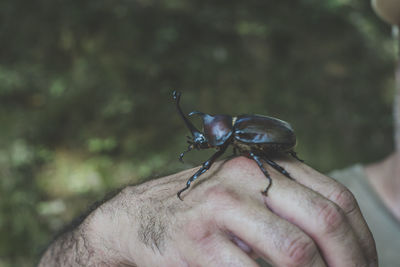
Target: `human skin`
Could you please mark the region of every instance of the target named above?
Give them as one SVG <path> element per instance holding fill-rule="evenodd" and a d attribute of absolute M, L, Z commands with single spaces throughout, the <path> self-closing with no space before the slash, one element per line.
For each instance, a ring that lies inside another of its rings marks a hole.
<path fill-rule="evenodd" d="M 347 189 L 330 178 L 295 160 L 285 158 L 276 162 L 290 172 L 296 181 L 291 180 L 267 166 L 272 178 L 272 184 L 266 197 L 261 193 L 267 186 L 267 180 L 254 161 L 243 157 L 238 157 L 230 160 L 217 162 L 186 191 L 182 194 L 183 202 L 177 198 L 176 193 L 198 168 L 185 171 L 135 186 L 127 187 L 114 197 L 100 206 L 87 216 L 80 225 L 56 239 L 42 257 L 39 266 L 258 266 L 255 259 L 260 257 L 275 266 L 377 266 L 377 256 L 373 238 L 353 196 Z"/>

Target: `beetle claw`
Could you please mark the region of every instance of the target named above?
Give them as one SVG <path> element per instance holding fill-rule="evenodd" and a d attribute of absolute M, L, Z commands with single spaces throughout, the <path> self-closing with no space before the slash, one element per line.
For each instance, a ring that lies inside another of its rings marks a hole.
<path fill-rule="evenodd" d="M 304 160 L 303 160 L 298 157 L 296 152 L 292 151 L 288 153 L 294 158 L 303 163 L 304 163 Z"/>
<path fill-rule="evenodd" d="M 271 185 L 272 180 L 268 185 L 264 191 L 262 191 L 262 194 L 267 197 L 268 195 L 268 191 Z"/>
<path fill-rule="evenodd" d="M 183 200 L 180 195 L 181 191 L 177 193 L 177 198 L 178 196 L 179 200 L 183 201 Z"/>

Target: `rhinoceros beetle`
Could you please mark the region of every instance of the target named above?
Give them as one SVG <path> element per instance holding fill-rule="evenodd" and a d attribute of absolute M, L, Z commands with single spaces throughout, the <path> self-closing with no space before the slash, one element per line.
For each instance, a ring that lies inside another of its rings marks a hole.
<path fill-rule="evenodd" d="M 187 115 L 191 116 L 196 115 L 203 117 L 203 132 L 199 131 L 184 114 L 179 104 L 181 93 L 174 91 L 173 96 L 178 112 L 192 135 L 187 141 L 189 145 L 186 151 L 180 154 L 179 160 L 183 161 L 184 154 L 194 149 L 203 149 L 214 148 L 218 150 L 207 160 L 203 163 L 201 168 L 187 180 L 186 187 L 177 192 L 178 199 L 182 200 L 181 194 L 190 187 L 191 183 L 210 168 L 217 158 L 221 156 L 226 150 L 229 145 L 233 146 L 234 152 L 239 151 L 239 153 L 254 160 L 269 181 L 268 185 L 262 193 L 266 195 L 272 183 L 271 178 L 267 170 L 263 167 L 262 160 L 287 177 L 293 179 L 289 173 L 282 167 L 269 158 L 278 153 L 287 153 L 301 161 L 293 150 L 296 144 L 296 137 L 290 124 L 277 118 L 259 115 L 242 115 L 235 117 L 228 115 L 210 115 L 195 110 Z"/>

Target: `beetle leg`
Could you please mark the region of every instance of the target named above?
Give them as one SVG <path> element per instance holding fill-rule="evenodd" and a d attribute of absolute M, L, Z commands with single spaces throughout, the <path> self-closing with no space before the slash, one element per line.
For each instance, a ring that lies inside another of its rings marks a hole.
<path fill-rule="evenodd" d="M 290 151 L 289 154 L 293 157 L 299 161 L 304 163 L 304 160 L 303 160 L 298 157 L 296 152 L 292 151 Z"/>
<path fill-rule="evenodd" d="M 192 143 L 188 143 L 190 144 L 187 149 L 187 150 L 181 153 L 179 157 L 180 162 L 184 163 L 183 162 L 183 158 L 185 154 L 186 153 L 190 151 L 194 148 L 194 145 Z"/>
<path fill-rule="evenodd" d="M 192 176 L 189 179 L 186 184 L 186 187 L 177 192 L 177 196 L 182 202 L 182 198 L 180 197 L 181 193 L 188 189 L 189 188 L 191 183 L 201 175 L 207 171 L 215 161 L 216 159 L 222 155 L 225 151 L 227 147 L 228 146 L 223 147 L 211 156 L 207 161 L 203 163 L 202 167 Z"/>
<path fill-rule="evenodd" d="M 269 181 L 269 183 L 265 190 L 261 192 L 265 195 L 267 195 L 268 190 L 272 184 L 272 180 L 268 172 L 264 167 L 261 161 L 261 158 L 253 153 L 254 152 L 250 152 L 249 154 L 252 159 L 256 162 L 261 170 Z"/>
<path fill-rule="evenodd" d="M 284 175 L 289 178 L 293 180 L 295 179 L 282 167 L 275 162 L 267 158 L 263 159 L 271 166 L 276 170 Z"/>

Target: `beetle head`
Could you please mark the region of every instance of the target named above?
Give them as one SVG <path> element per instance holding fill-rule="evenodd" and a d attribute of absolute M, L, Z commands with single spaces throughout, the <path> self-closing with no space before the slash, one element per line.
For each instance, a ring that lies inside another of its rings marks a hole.
<path fill-rule="evenodd" d="M 193 137 L 188 140 L 188 143 L 192 146 L 192 150 L 193 148 L 200 149 L 208 148 L 209 146 L 208 140 L 207 139 L 203 133 L 199 131 L 194 131 L 196 132 L 192 132 Z"/>
<path fill-rule="evenodd" d="M 228 115 L 214 115 L 214 116 L 200 112 L 196 111 L 189 113 L 189 116 L 198 115 L 202 117 L 203 121 L 203 128 L 205 137 L 208 142 L 209 146 L 213 147 L 220 146 L 226 142 L 230 138 L 232 134 L 232 117 Z"/>

